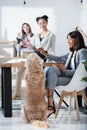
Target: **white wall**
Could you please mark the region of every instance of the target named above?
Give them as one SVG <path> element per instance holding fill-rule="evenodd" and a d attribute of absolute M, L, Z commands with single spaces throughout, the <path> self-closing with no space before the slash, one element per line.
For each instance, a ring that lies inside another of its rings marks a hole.
<path fill-rule="evenodd" d="M 83 5 L 81 9 L 80 7 L 80 27 L 85 31 L 83 32 L 87 33 L 87 0 L 83 0 Z"/>
<path fill-rule="evenodd" d="M 23 4 L 23 0 L 14 0 L 16 1 L 8 0 L 0 0 L 0 31 L 1 29 L 0 37 L 0 41 L 3 40 L 14 40 L 16 36 L 17 32 L 19 32 L 21 29 L 21 25 L 23 22 L 27 22 L 30 23 L 31 26 L 34 33 L 38 33 L 39 32 L 39 28 L 35 20 L 36 17 L 45 14 L 49 16 L 49 24 L 48 28 L 53 32 L 55 33 L 57 38 L 56 47 L 56 53 L 60 55 L 63 54 L 65 54 L 68 50 L 67 41 L 66 37 L 68 33 L 69 32 L 73 30 L 79 23 L 79 0 L 43 0 L 45 1 L 39 0 L 26 0 L 28 6 L 27 9 L 24 9 L 22 8 Z"/>
<path fill-rule="evenodd" d="M 79 25 L 83 31 L 86 35 L 87 37 L 87 0 L 84 0 L 83 3 L 82 7 L 80 9 L 80 24 Z M 86 41 L 86 46 L 87 44 L 87 39 L 85 39 Z"/>

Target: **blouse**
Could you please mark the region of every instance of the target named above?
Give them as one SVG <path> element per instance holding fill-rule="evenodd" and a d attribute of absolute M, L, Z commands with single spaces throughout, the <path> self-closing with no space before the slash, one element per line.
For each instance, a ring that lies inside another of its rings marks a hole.
<path fill-rule="evenodd" d="M 35 38 L 36 42 L 35 40 L 35 47 L 37 48 L 41 48 L 39 47 L 44 48 L 44 51 L 45 49 L 48 53 L 53 54 L 55 54 L 55 46 L 56 38 L 55 34 L 54 34 L 50 31 L 49 30 L 46 36 L 41 39 L 43 40 L 40 40 L 39 35 L 40 34 L 36 35 L 36 40 Z"/>

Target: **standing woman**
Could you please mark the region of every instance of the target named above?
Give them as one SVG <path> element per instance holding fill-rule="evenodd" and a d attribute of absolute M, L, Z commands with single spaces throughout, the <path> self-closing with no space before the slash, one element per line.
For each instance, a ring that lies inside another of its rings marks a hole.
<path fill-rule="evenodd" d="M 50 30 L 49 31 L 47 27 L 48 25 L 48 16 L 44 15 L 40 17 L 38 17 L 37 16 L 36 21 L 39 26 L 41 30 L 41 31 L 38 35 L 37 40 L 38 38 L 38 42 L 35 43 L 36 47 L 40 49 L 40 48 L 44 48 L 44 51 L 45 49 L 48 53 L 55 54 L 55 43 L 56 37 L 54 33 L 53 34 Z"/>

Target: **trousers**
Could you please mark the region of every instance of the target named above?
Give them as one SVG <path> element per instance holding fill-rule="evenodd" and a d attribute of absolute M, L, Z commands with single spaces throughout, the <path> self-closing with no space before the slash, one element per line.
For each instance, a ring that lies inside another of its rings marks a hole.
<path fill-rule="evenodd" d="M 50 89 L 54 90 L 55 87 L 61 85 L 67 85 L 70 81 L 72 77 L 66 77 L 64 73 L 57 67 L 50 67 L 49 70 L 48 74 L 46 78 L 46 89 Z"/>

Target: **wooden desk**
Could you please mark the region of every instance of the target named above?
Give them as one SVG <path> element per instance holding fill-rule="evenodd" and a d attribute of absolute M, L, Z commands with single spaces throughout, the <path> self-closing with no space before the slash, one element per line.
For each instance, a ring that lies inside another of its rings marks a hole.
<path fill-rule="evenodd" d="M 0 44 L 8 44 L 12 43 L 13 44 L 18 42 L 15 40 L 12 41 L 0 41 Z"/>
<path fill-rule="evenodd" d="M 1 108 L 4 115 L 4 117 L 12 117 L 12 75 L 11 68 L 14 67 L 24 67 L 25 63 L 24 61 L 20 61 L 20 63 L 18 59 L 13 60 L 6 58 L 0 58 L 0 62 L 1 72 L 1 98 L 2 102 L 1 106 L 3 106 Z"/>
<path fill-rule="evenodd" d="M 2 107 L 2 111 L 4 115 L 4 117 L 12 117 L 12 75 L 11 68 L 14 67 L 24 67 L 25 65 L 25 61 L 26 59 L 21 58 L 17 59 L 19 58 L 12 59 L 8 58 L 0 58 L 1 60 L 0 59 L 1 74 L 1 93 Z M 55 63 L 44 63 L 43 65 L 44 67 L 49 66 L 51 66 Z"/>
<path fill-rule="evenodd" d="M 1 102 L 2 100 L 1 108 L 4 115 L 4 117 L 12 117 L 12 74 L 11 70 L 12 72 L 11 68 L 14 67 L 24 67 L 25 65 L 25 59 L 21 58 L 19 59 L 17 58 L 13 59 L 7 58 L 3 58 L 1 55 L 0 60 L 1 74 Z"/>

